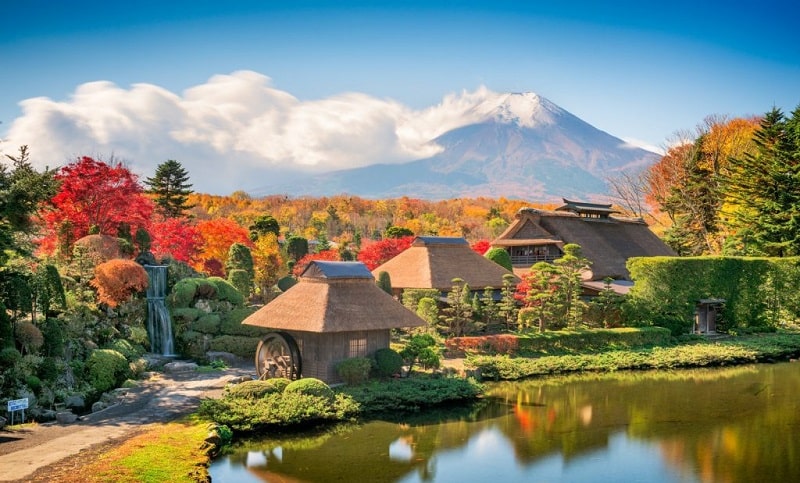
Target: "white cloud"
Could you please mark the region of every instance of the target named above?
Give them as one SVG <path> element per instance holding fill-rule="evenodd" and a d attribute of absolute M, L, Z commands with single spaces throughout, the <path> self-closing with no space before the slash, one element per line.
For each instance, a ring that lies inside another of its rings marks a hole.
<path fill-rule="evenodd" d="M 381 99 L 358 93 L 344 93 L 324 99 L 301 101 L 285 91 L 275 88 L 268 77 L 252 71 L 240 71 L 227 75 L 216 75 L 203 84 L 192 87 L 179 94 L 151 84 L 135 84 L 126 89 L 105 80 L 80 85 L 67 100 L 58 101 L 43 97 L 21 101 L 23 114 L 10 127 L 4 147 L 7 151 L 23 144 L 30 146 L 34 163 L 40 166 L 59 166 L 82 155 L 119 158 L 141 176 L 151 176 L 158 164 L 168 159 L 177 159 L 189 172 L 196 191 L 213 193 L 226 193 L 260 184 L 254 177 L 268 176 L 276 169 L 325 171 L 363 166 L 375 163 L 398 163 L 431 156 L 441 149 L 431 141 L 446 131 L 491 117 L 504 96 L 482 87 L 474 91 L 446 95 L 439 104 L 423 110 L 413 110 L 393 100 Z"/>

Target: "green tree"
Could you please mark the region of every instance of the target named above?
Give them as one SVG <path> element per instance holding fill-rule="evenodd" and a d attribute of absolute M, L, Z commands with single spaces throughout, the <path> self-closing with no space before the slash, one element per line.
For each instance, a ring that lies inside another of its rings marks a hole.
<path fill-rule="evenodd" d="M 401 357 L 409 364 L 408 373 L 411 373 L 415 364 L 418 364 L 424 368 L 438 368 L 440 364 L 440 355 L 434 338 L 429 334 L 416 334 L 411 336 L 407 344 L 400 352 Z"/>
<path fill-rule="evenodd" d="M 277 238 L 280 234 L 280 227 L 278 221 L 271 215 L 266 214 L 258 217 L 254 221 L 249 227 L 249 236 L 251 240 L 255 242 L 262 236 L 268 233 L 273 233 Z"/>
<path fill-rule="evenodd" d="M 414 232 L 405 227 L 390 226 L 385 230 L 384 237 L 387 238 L 402 238 L 408 236 L 414 236 Z"/>
<path fill-rule="evenodd" d="M 426 321 L 428 325 L 427 328 L 428 332 L 435 333 L 437 322 L 439 319 L 439 308 L 436 299 L 429 297 L 423 297 L 419 299 L 416 310 L 416 314 L 421 318 Z"/>
<path fill-rule="evenodd" d="M 243 295 L 248 296 L 253 292 L 253 281 L 255 276 L 253 259 L 251 251 L 248 247 L 240 243 L 235 243 L 230 246 L 225 266 L 226 273 L 230 274 L 237 272 L 235 285 L 232 280 L 229 280 Z M 247 276 L 243 276 L 240 271 L 244 272 Z"/>
<path fill-rule="evenodd" d="M 496 263 L 504 268 L 509 271 L 512 271 L 513 269 L 512 261 L 509 252 L 502 248 L 496 247 L 488 250 L 484 255 L 484 257 Z"/>
<path fill-rule="evenodd" d="M 463 279 L 457 278 L 452 279 L 453 286 L 447 295 L 447 306 L 443 309 L 440 318 L 451 336 L 462 336 L 467 332 L 473 316 L 472 299 L 470 287 Z"/>
<path fill-rule="evenodd" d="M 514 283 L 514 275 L 510 274 L 503 275 L 503 286 L 501 290 L 501 298 L 497 306 L 498 316 L 505 324 L 508 330 L 512 330 L 516 325 L 517 318 L 519 309 L 515 294 L 516 287 Z"/>
<path fill-rule="evenodd" d="M 547 262 L 538 262 L 532 266 L 530 271 L 525 278 L 526 285 L 524 293 L 524 302 L 526 306 L 534 309 L 535 317 L 538 323 L 539 332 L 544 332 L 549 324 L 551 324 L 555 319 L 557 312 L 556 306 L 557 302 L 556 292 L 557 288 L 555 281 L 557 274 L 557 267 Z"/>
<path fill-rule="evenodd" d="M 774 108 L 765 115 L 754 135 L 755 151 L 746 153 L 742 157 L 731 160 L 725 178 L 724 188 L 727 195 L 738 203 L 741 208 L 732 213 L 733 222 L 741 236 L 747 236 L 742 242 L 746 254 L 759 254 L 771 256 L 791 256 L 800 255 L 800 133 L 800 105 L 788 120 L 779 109 Z"/>
<path fill-rule="evenodd" d="M 308 239 L 298 236 L 290 236 L 286 241 L 286 250 L 287 254 L 292 260 L 296 261 L 301 259 L 308 254 L 309 250 Z"/>
<path fill-rule="evenodd" d="M 570 327 L 575 327 L 581 323 L 585 304 L 580 298 L 582 290 L 581 286 L 582 274 L 590 267 L 590 262 L 582 254 L 580 245 L 575 244 L 565 244 L 563 249 L 564 254 L 553 262 L 556 267 L 555 277 L 556 285 L 556 301 L 559 307 L 561 315 Z"/>
<path fill-rule="evenodd" d="M 167 160 L 157 166 L 154 177 L 145 179 L 145 183 L 149 188 L 148 193 L 154 195 L 156 204 L 160 213 L 167 218 L 179 218 L 185 216 L 185 212 L 195 206 L 188 203 L 188 196 L 193 193 L 192 184 L 188 183 L 189 175 L 179 162 L 175 160 Z"/>
<path fill-rule="evenodd" d="M 381 271 L 378 275 L 377 285 L 385 292 L 390 295 L 392 295 L 392 287 L 391 283 L 390 274 L 385 271 Z"/>

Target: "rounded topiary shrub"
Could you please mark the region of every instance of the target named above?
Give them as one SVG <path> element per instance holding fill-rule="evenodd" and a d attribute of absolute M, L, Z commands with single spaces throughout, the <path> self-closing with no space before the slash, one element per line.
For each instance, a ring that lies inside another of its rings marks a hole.
<path fill-rule="evenodd" d="M 199 318 L 190 324 L 190 329 L 200 333 L 211 334 L 216 334 L 219 332 L 220 324 L 220 315 L 211 313 L 203 315 Z"/>
<path fill-rule="evenodd" d="M 120 353 L 125 357 L 127 361 L 131 362 L 137 360 L 142 353 L 133 346 L 129 341 L 122 339 L 117 339 L 112 342 L 107 348 L 112 349 Z"/>
<path fill-rule="evenodd" d="M 281 378 L 274 378 L 276 379 L 246 381 L 239 384 L 234 385 L 227 388 L 227 396 L 232 397 L 255 399 L 263 398 L 266 394 L 281 393 L 291 381 Z"/>
<path fill-rule="evenodd" d="M 351 385 L 356 385 L 366 382 L 372 369 L 373 364 L 371 359 L 364 357 L 354 357 L 343 360 L 336 365 L 336 369 L 337 373 L 346 384 Z"/>
<path fill-rule="evenodd" d="M 227 301 L 236 306 L 244 305 L 244 295 L 236 289 L 233 285 L 226 280 L 220 277 L 209 277 L 207 281 L 213 284 L 216 290 L 216 299 L 222 301 Z"/>
<path fill-rule="evenodd" d="M 304 378 L 292 382 L 286 386 L 283 393 L 296 393 L 321 397 L 328 399 L 332 401 L 335 395 L 332 389 L 327 384 L 320 380 L 315 378 Z"/>
<path fill-rule="evenodd" d="M 376 375 L 380 377 L 390 377 L 401 372 L 403 361 L 402 356 L 395 350 L 388 348 L 382 348 L 377 350 L 376 350 L 373 356 L 375 363 L 374 367 Z"/>
<path fill-rule="evenodd" d="M 105 392 L 116 387 L 128 378 L 129 367 L 128 362 L 120 352 L 110 349 L 97 349 L 93 350 L 86 362 L 85 367 L 87 379 L 95 391 L 99 393 Z"/>
<path fill-rule="evenodd" d="M 212 338 L 208 344 L 208 350 L 224 352 L 229 352 L 240 357 L 249 358 L 255 354 L 260 339 L 257 337 L 249 337 L 229 335 L 223 335 Z"/>
<path fill-rule="evenodd" d="M 8 347 L 0 350 L 0 370 L 4 370 L 13 367 L 21 361 L 22 357 L 21 353 L 16 349 L 12 347 Z"/>
<path fill-rule="evenodd" d="M 489 249 L 485 254 L 484 257 L 496 263 L 504 268 L 509 271 L 513 270 L 512 260 L 508 252 L 502 248 L 497 247 Z"/>

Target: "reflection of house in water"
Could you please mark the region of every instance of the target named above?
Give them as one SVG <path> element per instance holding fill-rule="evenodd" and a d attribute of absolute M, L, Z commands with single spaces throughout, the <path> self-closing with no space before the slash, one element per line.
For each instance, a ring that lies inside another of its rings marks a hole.
<path fill-rule="evenodd" d="M 391 328 L 424 326 L 425 322 L 378 287 L 372 275 L 362 262 L 334 262 L 312 261 L 301 276 L 298 283 L 244 320 L 243 324 L 262 327 L 275 331 L 266 334 L 257 351 L 257 370 L 260 377 L 267 378 L 272 376 L 296 378 L 312 376 L 328 383 L 341 382 L 335 368 L 336 364 L 348 358 L 366 356 L 381 348 L 389 348 Z M 291 368 L 288 375 L 285 367 Z"/>
<path fill-rule="evenodd" d="M 524 208 L 517 213 L 515 221 L 496 239 L 491 243 L 493 247 L 502 247 L 510 254 L 515 273 L 524 274 L 537 262 L 551 262 L 562 255 L 562 247 L 566 244 L 573 243 L 581 246 L 583 255 L 591 262 L 591 272 L 586 275 L 587 280 L 601 281 L 606 278 L 629 280 L 626 263 L 629 258 L 652 256 L 676 256 L 675 252 L 656 236 L 640 218 L 618 217 L 610 204 L 583 203 L 564 199 L 565 204 L 554 211 Z"/>

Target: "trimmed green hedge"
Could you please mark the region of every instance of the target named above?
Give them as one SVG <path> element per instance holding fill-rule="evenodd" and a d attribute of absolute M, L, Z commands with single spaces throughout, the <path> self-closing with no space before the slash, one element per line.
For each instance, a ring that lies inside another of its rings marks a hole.
<path fill-rule="evenodd" d="M 593 352 L 612 349 L 627 349 L 668 345 L 672 343 L 672 338 L 669 330 L 661 327 L 640 327 L 632 328 L 596 329 L 576 331 L 547 331 L 543 333 L 532 333 L 518 338 L 519 352 L 526 353 Z"/>
<path fill-rule="evenodd" d="M 210 340 L 208 350 L 215 351 L 229 352 L 238 356 L 245 358 L 252 358 L 255 354 L 260 338 L 229 335 L 221 335 Z"/>
<path fill-rule="evenodd" d="M 629 258 L 627 267 L 635 283 L 629 294 L 632 309 L 628 315 L 635 318 L 642 324 L 657 323 L 663 318 L 664 325 L 672 325 L 674 332 L 688 332 L 691 327 L 696 303 L 698 299 L 721 298 L 726 300 L 723 316 L 723 328 L 778 326 L 782 319 L 797 320 L 800 316 L 800 298 L 796 293 L 796 287 L 800 285 L 800 258 L 682 257 Z"/>

